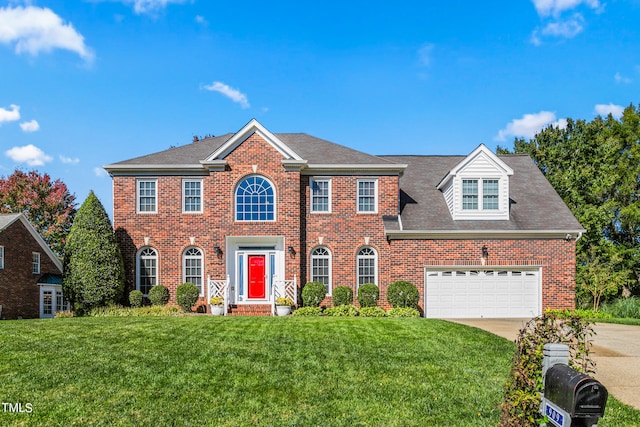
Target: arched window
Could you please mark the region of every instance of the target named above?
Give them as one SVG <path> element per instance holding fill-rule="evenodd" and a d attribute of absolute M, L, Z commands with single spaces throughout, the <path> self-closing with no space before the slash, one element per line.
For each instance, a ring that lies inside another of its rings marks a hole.
<path fill-rule="evenodd" d="M 329 251 L 326 247 L 316 247 L 311 253 L 310 260 L 311 258 L 311 281 L 323 283 L 327 289 L 326 294 L 331 295 L 331 255 Z"/>
<path fill-rule="evenodd" d="M 273 221 L 275 218 L 275 193 L 272 184 L 266 179 L 260 176 L 253 175 L 246 178 L 239 183 L 236 189 L 235 199 L 236 201 L 236 221 Z"/>
<path fill-rule="evenodd" d="M 184 282 L 188 282 L 196 284 L 199 290 L 200 296 L 204 295 L 203 290 L 203 258 L 202 251 L 195 247 L 188 247 L 183 254 L 183 278 Z"/>
<path fill-rule="evenodd" d="M 156 249 L 149 247 L 145 247 L 139 252 L 137 266 L 138 266 L 137 270 L 138 272 L 137 277 L 138 279 L 136 288 L 141 291 L 144 295 L 148 295 L 149 290 L 154 286 L 158 284 L 158 255 Z"/>
<path fill-rule="evenodd" d="M 357 253 L 357 285 L 359 286 L 363 284 L 370 283 L 377 284 L 377 253 L 372 247 L 364 247 Z"/>

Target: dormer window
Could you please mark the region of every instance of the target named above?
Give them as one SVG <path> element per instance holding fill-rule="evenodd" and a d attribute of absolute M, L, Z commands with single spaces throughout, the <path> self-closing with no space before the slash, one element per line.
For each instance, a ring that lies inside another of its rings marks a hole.
<path fill-rule="evenodd" d="M 475 179 L 462 179 L 462 210 L 499 210 L 499 179 L 485 179 L 481 180 Z M 482 204 L 479 206 L 480 194 L 482 194 Z"/>
<path fill-rule="evenodd" d="M 485 145 L 481 145 L 468 156 L 464 158 L 454 167 L 450 171 L 440 183 L 437 188 L 441 191 L 454 220 L 509 220 L 509 177 L 513 174 L 513 170 L 502 160 L 492 153 Z"/>

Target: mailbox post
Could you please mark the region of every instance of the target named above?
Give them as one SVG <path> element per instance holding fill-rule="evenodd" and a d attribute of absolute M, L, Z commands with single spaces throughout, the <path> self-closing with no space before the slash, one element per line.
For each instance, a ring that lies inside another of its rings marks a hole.
<path fill-rule="evenodd" d="M 546 415 L 551 424 L 558 427 L 590 427 L 597 426 L 598 420 L 603 416 L 608 395 L 606 388 L 596 380 L 585 374 L 579 372 L 568 366 L 568 346 L 561 344 L 546 344 L 544 348 L 543 371 L 544 388 L 540 411 L 542 415 Z"/>

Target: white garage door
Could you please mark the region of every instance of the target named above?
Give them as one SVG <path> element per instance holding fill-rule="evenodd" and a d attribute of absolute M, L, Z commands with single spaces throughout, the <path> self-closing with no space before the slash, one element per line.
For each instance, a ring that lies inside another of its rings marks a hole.
<path fill-rule="evenodd" d="M 435 318 L 506 318 L 535 317 L 541 313 L 541 290 L 539 270 L 499 270 L 491 271 L 469 270 L 452 270 L 450 271 L 426 271 L 425 310 L 426 317 Z"/>

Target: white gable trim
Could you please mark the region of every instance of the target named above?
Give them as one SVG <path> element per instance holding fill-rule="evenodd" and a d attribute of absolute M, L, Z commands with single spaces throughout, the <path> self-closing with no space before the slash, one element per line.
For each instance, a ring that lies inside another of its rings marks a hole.
<path fill-rule="evenodd" d="M 475 150 L 453 168 L 449 172 L 438 185 L 437 189 L 441 190 L 444 186 L 448 184 L 450 180 L 479 158 L 483 157 L 502 174 L 509 176 L 513 175 L 514 171 L 483 144 L 480 144 Z"/>
<path fill-rule="evenodd" d="M 285 159 L 304 161 L 301 157 L 255 119 L 253 119 L 236 133 L 219 148 L 201 163 L 208 164 L 216 160 L 222 160 L 232 152 L 240 145 L 251 136 L 256 133 L 285 157 Z"/>
<path fill-rule="evenodd" d="M 63 272 L 63 267 L 62 263 L 58 258 L 53 252 L 48 245 L 37 231 L 28 220 L 24 214 L 17 214 L 9 223 L 5 225 L 4 229 L 7 229 L 11 225 L 18 220 L 20 220 L 24 226 L 29 232 L 36 241 L 41 247 L 46 254 L 52 261 L 61 273 Z"/>

